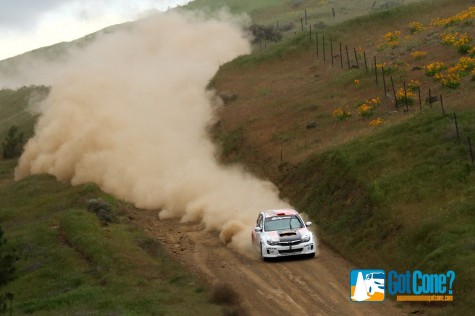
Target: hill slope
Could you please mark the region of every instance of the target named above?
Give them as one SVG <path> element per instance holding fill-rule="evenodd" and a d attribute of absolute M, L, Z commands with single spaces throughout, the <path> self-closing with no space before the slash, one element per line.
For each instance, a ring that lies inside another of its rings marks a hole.
<path fill-rule="evenodd" d="M 461 64 L 460 57 L 472 57 L 470 52 L 460 53 L 455 41 L 444 40 L 445 35 L 457 32 L 474 38 L 473 17 L 430 23 L 437 17 L 449 18 L 468 9 L 467 1 L 439 0 L 399 7 L 390 11 L 378 12 L 318 31 L 318 37 L 299 30 L 287 33 L 283 42 L 256 49 L 253 55 L 242 57 L 223 67 L 210 84 L 219 91 L 237 94 L 237 99 L 226 104 L 220 114 L 220 122 L 213 129 L 216 140 L 222 144 L 222 157 L 227 162 L 243 162 L 250 170 L 279 184 L 283 194 L 296 206 L 308 213 L 317 224 L 319 237 L 361 267 L 381 267 L 403 271 L 416 268 L 432 273 L 444 273 L 449 269 L 456 270 L 455 293 L 456 303 L 444 312 L 468 313 L 473 307 L 474 262 L 474 170 L 469 156 L 468 137 L 474 138 L 475 114 L 471 106 L 475 91 L 470 66 L 465 69 L 467 74 L 460 75 L 459 87 L 442 86 L 445 81 L 424 74 L 426 65 L 442 60 L 448 68 Z M 54 219 L 54 226 L 68 228 L 73 236 L 79 228 L 71 224 L 80 216 L 85 217 L 104 244 L 108 243 L 91 214 L 85 213 L 83 196 L 88 196 L 88 187 L 70 189 L 40 176 L 18 184 L 9 183 L 14 162 L 9 161 L 1 168 L 7 182 L 1 189 L 3 198 L 2 223 L 9 221 L 13 228 L 6 233 L 15 234 L 15 212 L 21 209 L 16 198 L 22 196 L 27 199 L 32 186 L 59 188 L 57 192 L 67 192 L 62 204 L 52 203 L 48 214 L 32 214 L 31 220 L 41 218 L 37 232 L 49 231 L 47 243 L 58 237 L 56 230 L 48 231 L 49 218 Z M 269 15 L 254 2 L 241 1 L 235 11 L 250 10 L 257 21 L 267 23 L 287 17 L 299 25 L 303 6 L 293 17 L 288 9 L 293 3 L 286 1 L 287 8 L 279 7 L 283 15 Z M 22 300 L 23 308 L 44 308 L 58 302 L 59 308 L 63 308 L 70 298 L 49 296 L 39 303 L 33 302 L 35 294 Z M 391 76 L 397 91 L 407 86 L 406 92 L 396 94 L 400 103 L 396 104 L 391 83 Z M 24 249 L 30 237 L 12 237 Z M 419 106 L 418 89 L 410 90 L 410 80 L 421 88 L 421 102 Z M 54 196 L 55 192 L 45 192 L 40 203 Z M 377 61 L 378 83 L 374 75 L 373 56 Z M 386 89 L 382 88 L 382 65 L 385 70 Z M 126 238 L 136 250 L 137 237 Z M 440 99 L 429 99 L 443 94 L 444 116 Z M 80 301 L 98 289 L 79 287 L 90 292 Z M 316 23 L 321 19 L 314 15 L 310 23 Z M 458 138 L 453 113 L 457 114 Z M 330 9 L 333 2 L 321 1 Z M 331 21 L 330 11 L 326 11 L 325 18 Z M 111 296 L 120 291 L 112 286 Z M 66 287 L 77 286 L 73 279 Z M 58 212 L 65 204 L 68 212 Z M 414 52 L 427 52 L 418 58 Z M 364 65 L 364 55 L 367 59 L 368 71 Z M 444 77 L 450 74 L 445 70 L 440 72 Z M 325 51 L 323 45 L 323 35 L 326 39 Z M 95 190 L 92 198 L 101 194 Z M 349 118 L 341 113 L 352 113 Z"/>
<path fill-rule="evenodd" d="M 473 246 L 475 229 L 473 192 L 475 187 L 474 169 L 469 152 L 468 137 L 474 139 L 475 114 L 471 106 L 475 91 L 471 71 L 475 66 L 473 56 L 446 40 L 447 34 L 464 34 L 473 39 L 475 35 L 473 25 L 474 16 L 466 1 L 432 1 L 430 13 L 423 9 L 429 3 L 415 4 L 353 20 L 330 28 L 319 34 L 317 57 L 315 37 L 303 32 L 251 56 L 242 57 L 223 67 L 211 83 L 219 91 L 237 95 L 237 99 L 226 104 L 214 129 L 217 140 L 222 143 L 224 159 L 228 162 L 243 161 L 253 171 L 278 183 L 284 195 L 303 211 L 307 212 L 318 225 L 320 237 L 360 266 L 379 266 L 400 271 L 419 269 L 433 273 L 445 273 L 449 268 L 458 272 L 455 287 L 458 312 L 468 311 L 472 306 L 475 255 Z M 433 63 L 444 61 L 445 68 L 438 77 L 429 73 Z M 463 67 L 456 78 L 458 85 L 452 87 L 446 78 Z M 323 36 L 326 36 L 325 61 L 323 51 Z M 329 38 L 333 41 L 333 59 L 330 51 Z M 420 87 L 421 97 L 419 102 L 418 87 L 411 89 L 410 84 Z M 391 80 L 395 87 L 398 105 L 395 100 Z M 377 63 L 378 79 L 375 75 L 374 59 Z M 386 89 L 382 83 L 384 66 Z M 341 42 L 343 51 L 343 59 L 338 48 Z M 454 120 L 454 112 L 457 118 L 458 135 Z M 418 57 L 416 52 L 426 52 L 423 57 Z M 364 63 L 364 54 L 367 58 L 368 71 Z M 349 47 L 349 59 L 344 50 Z M 355 55 L 359 58 L 359 67 Z"/>

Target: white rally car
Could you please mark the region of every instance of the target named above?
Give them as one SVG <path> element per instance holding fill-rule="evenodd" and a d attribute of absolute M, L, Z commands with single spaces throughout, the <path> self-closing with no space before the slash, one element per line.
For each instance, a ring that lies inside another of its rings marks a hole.
<path fill-rule="evenodd" d="M 305 223 L 297 211 L 292 209 L 283 209 L 279 210 L 272 210 L 260 212 L 257 219 L 256 226 L 252 232 L 252 240 L 253 244 L 259 252 L 263 260 L 270 258 L 295 255 L 305 255 L 309 257 L 314 257 L 316 252 L 317 243 L 312 233 L 307 227 L 311 225 L 311 222 Z"/>

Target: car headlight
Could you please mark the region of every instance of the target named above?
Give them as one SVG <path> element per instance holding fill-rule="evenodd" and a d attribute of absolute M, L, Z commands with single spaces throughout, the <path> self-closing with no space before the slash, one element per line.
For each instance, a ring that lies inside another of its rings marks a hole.
<path fill-rule="evenodd" d="M 276 245 L 280 242 L 277 240 L 271 239 L 267 239 L 267 244 L 272 245 Z"/>
<path fill-rule="evenodd" d="M 303 241 L 301 242 L 308 242 L 310 239 L 310 235 L 304 235 L 301 240 Z"/>

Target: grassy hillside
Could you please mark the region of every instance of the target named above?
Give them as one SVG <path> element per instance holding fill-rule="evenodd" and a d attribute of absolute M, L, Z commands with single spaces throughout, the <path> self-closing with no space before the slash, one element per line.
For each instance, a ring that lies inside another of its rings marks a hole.
<path fill-rule="evenodd" d="M 131 206 L 103 193 L 93 184 L 72 187 L 49 176 L 34 176 L 18 182 L 13 182 L 13 170 L 17 163 L 16 159 L 6 160 L 0 159 L 0 225 L 7 240 L 6 251 L 15 253 L 18 258 L 14 281 L 0 287 L 0 303 L 6 293 L 13 293 L 13 314 L 18 315 L 22 314 L 53 315 L 81 314 L 174 315 L 187 315 L 191 312 L 200 315 L 220 315 L 223 307 L 209 302 L 210 293 L 207 285 L 198 280 L 178 264 L 167 258 L 158 242 L 147 237 L 130 222 L 126 210 Z M 32 135 L 35 118 L 28 109 L 47 95 L 49 89 L 45 87 L 23 87 L 16 90 L 0 90 L 0 140 L 4 140 L 7 130 L 12 126 L 18 126 L 20 132 L 24 133 L 26 139 Z M 88 200 L 101 198 L 112 207 L 106 216 L 112 219 L 112 223 L 106 223 L 94 213 L 88 211 Z"/>
<path fill-rule="evenodd" d="M 379 266 L 400 271 L 420 270 L 432 273 L 445 273 L 449 270 L 456 270 L 455 292 L 458 308 L 466 312 L 473 308 L 473 298 L 475 279 L 475 220 L 473 212 L 475 208 L 475 169 L 467 156 L 467 145 L 458 141 L 451 117 L 442 115 L 435 111 L 428 111 L 419 114 L 403 123 L 379 131 L 370 136 L 359 139 L 320 154 L 309 157 L 301 164 L 291 169 L 281 186 L 298 208 L 307 212 L 318 223 L 319 237 L 361 266 Z M 475 125 L 475 112 L 459 112 L 459 120 L 468 126 Z M 463 134 L 475 137 L 474 129 L 466 129 Z"/>
<path fill-rule="evenodd" d="M 406 1 L 378 1 L 373 9 L 371 1 L 269 1 L 226 1 L 234 12 L 249 12 L 257 23 L 295 22 L 297 28 L 287 33 L 282 42 L 255 49 L 253 55 L 241 57 L 223 67 L 209 85 L 218 91 L 236 93 L 237 99 L 226 104 L 213 131 L 216 141 L 222 145 L 222 158 L 228 163 L 241 162 L 258 175 L 272 179 L 295 206 L 309 214 L 317 226 L 319 238 L 362 267 L 379 267 L 403 271 L 417 268 L 429 273 L 456 271 L 455 300 L 443 313 L 469 314 L 474 308 L 475 224 L 475 169 L 469 157 L 468 137 L 475 143 L 475 111 L 472 105 L 475 98 L 474 60 L 460 58 L 473 58 L 474 20 L 466 0 Z M 155 309 L 168 314 L 185 313 L 182 306 L 193 306 L 199 314 L 218 313 L 219 307 L 206 303 L 206 292 L 200 284 L 164 260 L 159 246 L 129 225 L 122 209 L 128 206 L 100 192 L 92 185 L 71 188 L 48 177 L 32 177 L 18 183 L 10 181 L 15 161 L 0 161 L 0 223 L 12 247 L 19 251 L 18 278 L 4 289 L 15 293 L 15 309 L 24 313 L 36 311 L 40 314 L 62 313 L 72 310 L 78 313 L 119 313 L 125 311 L 144 315 Z M 18 91 L 6 90 L 0 91 L 0 136 L 14 123 L 30 134 L 33 120 L 24 110 L 28 87 Z M 115 223 L 105 227 L 86 208 L 86 199 L 101 197 L 114 206 Z M 298 27 L 306 8 L 310 24 L 324 22 L 328 27 L 318 29 L 318 40 Z M 188 7 L 203 6 L 215 7 L 225 2 L 196 0 Z M 374 75 L 374 56 L 377 62 L 378 83 Z M 434 69 L 435 62 L 444 62 L 444 69 Z M 455 127 L 454 112 L 457 118 L 459 138 Z M 337 10 L 334 21 L 331 12 L 332 6 Z M 383 89 L 383 66 L 387 87 Z M 394 83 L 398 105 L 391 84 L 391 77 Z M 155 277 L 145 279 L 143 271 Z M 323 35 L 326 39 L 325 54 L 323 48 Z M 89 244 L 91 235 L 98 241 Z M 368 63 L 368 71 L 364 65 L 364 55 Z M 332 38 L 333 57 L 329 52 Z"/>
<path fill-rule="evenodd" d="M 220 92 L 227 91 L 238 95 L 237 100 L 228 103 L 220 114 L 220 123 L 213 128 L 217 141 L 221 143 L 223 159 L 228 162 L 244 162 L 249 169 L 278 183 L 284 195 L 317 223 L 320 238 L 362 267 L 377 266 L 402 271 L 418 269 L 432 273 L 443 273 L 450 269 L 456 271 L 455 291 L 456 303 L 450 305 L 442 313 L 467 313 L 473 309 L 475 249 L 475 224 L 474 211 L 475 169 L 469 156 L 468 137 L 475 139 L 475 114 L 472 105 L 475 94 L 473 42 L 468 41 L 469 49 L 461 48 L 461 35 L 471 39 L 475 38 L 473 11 L 466 1 L 440 1 L 413 4 L 359 18 L 337 25 L 319 33 L 319 52 L 317 57 L 315 33 L 311 39 L 307 32 L 300 32 L 276 45 L 239 58 L 221 69 L 210 84 Z M 432 73 L 435 62 L 444 62 L 444 69 Z M 329 45 L 330 37 L 333 41 L 333 65 Z M 374 56 L 377 61 L 378 83 L 375 77 Z M 385 70 L 386 91 L 382 81 L 383 66 Z M 397 105 L 391 84 L 391 77 L 395 85 Z M 323 61 L 323 36 L 327 38 Z M 454 112 L 457 118 L 459 138 L 455 127 Z M 339 42 L 343 49 L 343 61 L 340 57 Z M 368 61 L 368 71 L 364 65 L 364 54 Z M 349 49 L 349 63 L 345 51 L 346 45 Z M 356 64 L 355 53 L 359 59 L 359 69 Z"/>
<path fill-rule="evenodd" d="M 26 140 L 33 134 L 33 127 L 35 119 L 34 111 L 33 110 L 41 101 L 48 94 L 49 88 L 45 87 L 33 87 L 23 87 L 17 90 L 7 89 L 0 90 L 0 140 L 3 141 L 9 129 L 13 126 L 17 126 L 20 131 L 24 133 Z"/>
<path fill-rule="evenodd" d="M 6 245 L 15 252 L 19 259 L 16 264 L 17 269 L 15 280 L 0 288 L 0 295 L 10 292 L 14 294 L 13 309 L 15 315 L 34 313 L 38 315 L 95 314 L 160 315 L 187 315 L 194 313 L 201 315 L 221 315 L 221 307 L 208 302 L 209 293 L 206 286 L 189 274 L 178 264 L 167 258 L 156 241 L 149 238 L 130 223 L 125 211 L 128 205 L 102 193 L 92 184 L 72 187 L 49 176 L 35 176 L 12 184 L 12 174 L 16 160 L 0 161 L 0 224 L 8 241 Z M 113 207 L 108 216 L 112 218 L 112 223 L 106 224 L 93 213 L 87 211 L 88 200 L 101 198 Z"/>
<path fill-rule="evenodd" d="M 325 0 L 265 0 L 261 1 L 243 0 L 194 0 L 185 6 L 185 8 L 195 10 L 217 10 L 224 7 L 229 8 L 232 13 L 247 13 L 255 23 L 266 24 L 273 24 L 277 26 L 278 21 L 280 25 L 291 22 L 294 23 L 297 29 L 301 29 L 301 20 L 302 18 L 306 29 L 312 24 L 334 25 L 346 20 L 374 12 L 382 11 L 409 3 L 418 2 L 421 0 L 384 0 L 380 1 L 368 0 L 341 0 L 337 1 Z M 306 12 L 306 21 L 305 18 L 305 10 Z"/>

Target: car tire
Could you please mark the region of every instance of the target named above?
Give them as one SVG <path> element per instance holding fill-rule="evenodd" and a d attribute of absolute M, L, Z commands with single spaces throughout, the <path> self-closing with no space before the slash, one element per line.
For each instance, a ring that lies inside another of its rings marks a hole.
<path fill-rule="evenodd" d="M 308 258 L 314 258 L 316 255 L 316 253 L 310 253 L 312 254 L 308 254 L 307 257 Z"/>
<path fill-rule="evenodd" d="M 261 258 L 263 261 L 267 261 L 269 259 L 265 257 L 264 258 L 263 251 L 263 246 L 261 241 L 260 246 L 260 252 Z"/>

